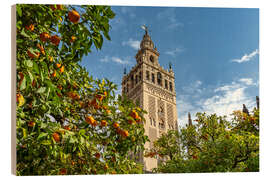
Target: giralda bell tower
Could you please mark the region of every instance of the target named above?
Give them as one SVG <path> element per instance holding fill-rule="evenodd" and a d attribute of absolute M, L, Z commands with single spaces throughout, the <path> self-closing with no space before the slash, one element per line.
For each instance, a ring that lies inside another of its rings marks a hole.
<path fill-rule="evenodd" d="M 172 69 L 171 65 L 169 65 L 169 70 L 164 68 L 160 66 L 159 61 L 159 53 L 155 47 L 149 35 L 146 26 L 145 29 L 145 33 L 142 40 L 140 44 L 140 48 L 135 56 L 137 63 L 130 71 L 129 73 L 124 72 L 124 75 L 122 79 L 122 93 L 135 102 L 139 102 L 141 108 L 142 108 L 148 112 L 145 116 L 146 122 L 144 123 L 145 133 L 149 138 L 151 142 L 147 142 L 144 147 L 148 149 L 152 147 L 153 143 L 161 134 L 166 132 L 171 129 L 178 129 L 176 103 L 175 80 L 174 73 Z M 145 171 L 149 171 L 153 168 L 157 167 L 158 160 L 148 157 L 143 157 L 143 152 L 139 156 L 139 161 L 143 163 Z"/>

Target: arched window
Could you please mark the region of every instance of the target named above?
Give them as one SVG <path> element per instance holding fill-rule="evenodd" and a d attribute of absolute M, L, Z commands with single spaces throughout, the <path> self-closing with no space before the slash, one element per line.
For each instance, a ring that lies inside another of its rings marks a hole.
<path fill-rule="evenodd" d="M 169 85 L 170 91 L 174 91 L 173 90 L 172 82 L 169 82 Z"/>
<path fill-rule="evenodd" d="M 153 72 L 152 75 L 152 83 L 155 83 L 155 76 Z"/>
<path fill-rule="evenodd" d="M 146 79 L 149 80 L 150 79 L 150 75 L 149 71 L 146 71 Z"/>
<path fill-rule="evenodd" d="M 160 72 L 158 72 L 157 75 L 157 81 L 160 86 L 162 86 L 162 76 Z"/>
<path fill-rule="evenodd" d="M 150 58 L 150 60 L 153 64 L 154 62 L 154 56 L 151 55 Z"/>
<path fill-rule="evenodd" d="M 165 89 L 168 89 L 168 82 L 165 78 Z"/>

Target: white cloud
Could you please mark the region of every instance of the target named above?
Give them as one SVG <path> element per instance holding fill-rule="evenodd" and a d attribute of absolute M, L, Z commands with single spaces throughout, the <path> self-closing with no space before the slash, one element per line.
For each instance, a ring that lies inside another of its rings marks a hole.
<path fill-rule="evenodd" d="M 233 59 L 232 62 L 242 63 L 245 62 L 250 61 L 252 58 L 258 54 L 259 54 L 259 52 L 257 48 L 256 50 L 255 50 L 251 53 L 250 54 L 246 54 L 239 59 Z"/>
<path fill-rule="evenodd" d="M 127 45 L 131 47 L 136 50 L 138 50 L 140 47 L 140 41 L 136 40 L 134 40 L 131 38 L 127 41 L 122 42 L 122 45 L 125 46 Z"/>
<path fill-rule="evenodd" d="M 255 84 L 251 78 L 243 78 L 238 81 L 245 83 L 247 85 L 255 85 Z"/>
<path fill-rule="evenodd" d="M 188 112 L 190 112 L 193 120 L 196 118 L 195 116 L 197 112 L 206 112 L 207 114 L 211 114 L 215 113 L 220 116 L 227 115 L 229 118 L 233 111 L 238 110 L 242 110 L 242 104 L 245 104 L 249 110 L 252 110 L 256 104 L 255 97 L 251 97 L 247 92 L 248 88 L 252 87 L 257 86 L 251 78 L 240 78 L 240 79 L 224 85 L 217 87 L 210 86 L 206 87 L 201 86 L 203 84 L 200 80 L 195 81 L 188 86 L 182 88 L 182 89 L 177 96 L 177 108 L 178 112 L 179 124 L 183 127 L 188 121 Z M 198 94 L 198 96 L 194 96 L 194 94 Z"/>
<path fill-rule="evenodd" d="M 178 47 L 177 48 L 170 50 L 169 50 L 164 53 L 170 55 L 174 57 L 176 54 L 181 53 L 186 49 Z"/>
<path fill-rule="evenodd" d="M 99 60 L 102 62 L 110 62 L 110 61 L 120 64 L 129 64 L 132 62 L 129 61 L 129 57 L 125 58 L 125 60 L 118 57 L 110 57 L 106 56 L 103 58 Z"/>

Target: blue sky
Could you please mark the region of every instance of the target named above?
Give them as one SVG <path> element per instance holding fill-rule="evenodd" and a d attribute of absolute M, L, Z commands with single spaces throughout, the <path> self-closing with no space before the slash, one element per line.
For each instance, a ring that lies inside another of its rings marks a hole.
<path fill-rule="evenodd" d="M 112 27 L 110 33 L 111 41 L 105 40 L 101 51 L 95 50 L 83 59 L 81 64 L 86 67 L 90 74 L 97 78 L 107 78 L 117 84 L 120 91 L 121 87 L 121 80 L 125 66 L 128 71 L 136 64 L 135 56 L 144 33 L 140 26 L 145 24 L 149 27 L 150 35 L 160 54 L 159 62 L 166 70 L 168 67 L 168 63 L 172 62 L 175 73 L 175 80 L 177 99 L 178 120 L 180 125 L 187 123 L 187 114 L 189 111 L 194 119 L 196 112 L 216 113 L 220 115 L 227 115 L 231 114 L 233 110 L 242 109 L 242 104 L 246 104 L 248 108 L 255 107 L 255 96 L 259 94 L 259 9 L 245 8 L 195 8 L 153 7 L 113 6 L 112 8 L 116 15 L 114 19 L 109 23 Z"/>

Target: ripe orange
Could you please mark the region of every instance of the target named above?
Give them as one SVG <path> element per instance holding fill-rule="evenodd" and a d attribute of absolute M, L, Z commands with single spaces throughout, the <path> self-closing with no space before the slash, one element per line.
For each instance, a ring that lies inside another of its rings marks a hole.
<path fill-rule="evenodd" d="M 62 5 L 55 5 L 57 6 L 57 10 L 62 10 L 63 9 Z"/>
<path fill-rule="evenodd" d="M 44 46 L 42 46 L 39 44 L 37 44 L 37 46 L 40 50 L 40 52 L 44 55 L 45 55 L 45 51 L 43 47 Z"/>
<path fill-rule="evenodd" d="M 60 169 L 60 174 L 62 175 L 66 175 L 67 173 L 67 169 L 63 168 Z"/>
<path fill-rule="evenodd" d="M 68 15 L 69 20 L 74 23 L 78 23 L 80 18 L 80 15 L 77 11 L 73 10 L 69 12 Z"/>
<path fill-rule="evenodd" d="M 115 122 L 114 124 L 113 122 L 113 127 L 116 128 L 120 127 L 119 126 L 119 124 Z"/>
<path fill-rule="evenodd" d="M 103 96 L 98 94 L 95 96 L 99 101 L 102 101 L 103 100 Z"/>
<path fill-rule="evenodd" d="M 35 126 L 35 122 L 34 121 L 30 121 L 29 123 L 28 121 L 28 126 L 30 127 L 34 127 Z"/>
<path fill-rule="evenodd" d="M 61 40 L 59 36 L 55 35 L 53 35 L 53 37 L 52 35 L 50 39 L 53 44 L 57 46 L 59 45 L 60 41 Z"/>
<path fill-rule="evenodd" d="M 95 153 L 95 157 L 98 159 L 99 159 L 101 155 L 99 154 L 101 153 Z"/>
<path fill-rule="evenodd" d="M 53 62 L 53 57 L 51 56 L 49 56 L 49 61 L 52 62 Z"/>
<path fill-rule="evenodd" d="M 56 71 L 54 71 L 52 75 L 52 77 L 56 77 Z"/>
<path fill-rule="evenodd" d="M 138 119 L 139 117 L 138 112 L 137 114 L 136 110 L 132 110 L 132 113 L 131 111 L 130 116 L 134 118 L 134 119 Z"/>
<path fill-rule="evenodd" d="M 31 24 L 30 25 L 25 27 L 27 30 L 32 31 L 34 30 L 34 26 L 35 25 Z"/>
<path fill-rule="evenodd" d="M 107 122 L 104 120 L 101 121 L 101 126 L 103 127 L 107 126 Z"/>
<path fill-rule="evenodd" d="M 129 135 L 128 131 L 127 130 L 123 130 L 122 133 L 123 136 L 126 137 Z"/>
<path fill-rule="evenodd" d="M 137 123 L 141 122 L 141 117 L 138 117 L 136 121 Z"/>
<path fill-rule="evenodd" d="M 135 121 L 133 120 L 128 120 L 128 122 L 130 125 L 135 124 Z"/>
<path fill-rule="evenodd" d="M 75 36 L 71 36 L 71 40 L 70 41 L 71 43 L 75 41 L 76 39 L 76 37 Z"/>
<path fill-rule="evenodd" d="M 64 67 L 63 65 L 60 69 L 60 72 L 63 73 L 64 71 Z"/>
<path fill-rule="evenodd" d="M 74 166 L 75 164 L 75 162 L 73 161 L 71 161 L 71 165 Z"/>
<path fill-rule="evenodd" d="M 61 85 L 59 85 L 56 87 L 60 90 L 62 90 L 63 89 Z"/>
<path fill-rule="evenodd" d="M 61 66 L 62 65 L 58 63 L 56 64 L 57 68 L 60 68 Z"/>
<path fill-rule="evenodd" d="M 87 123 L 93 126 L 96 126 L 97 125 L 97 121 L 91 116 L 87 116 L 85 120 L 86 122 Z"/>
<path fill-rule="evenodd" d="M 55 131 L 52 135 L 54 140 L 57 142 L 60 142 L 60 135 L 56 132 Z"/>
<path fill-rule="evenodd" d="M 64 125 L 64 129 L 69 130 L 70 132 L 71 128 L 70 127 L 66 125 L 65 127 Z"/>
<path fill-rule="evenodd" d="M 45 42 L 50 39 L 50 35 L 46 32 L 44 32 L 40 34 L 40 37 L 41 41 Z"/>

